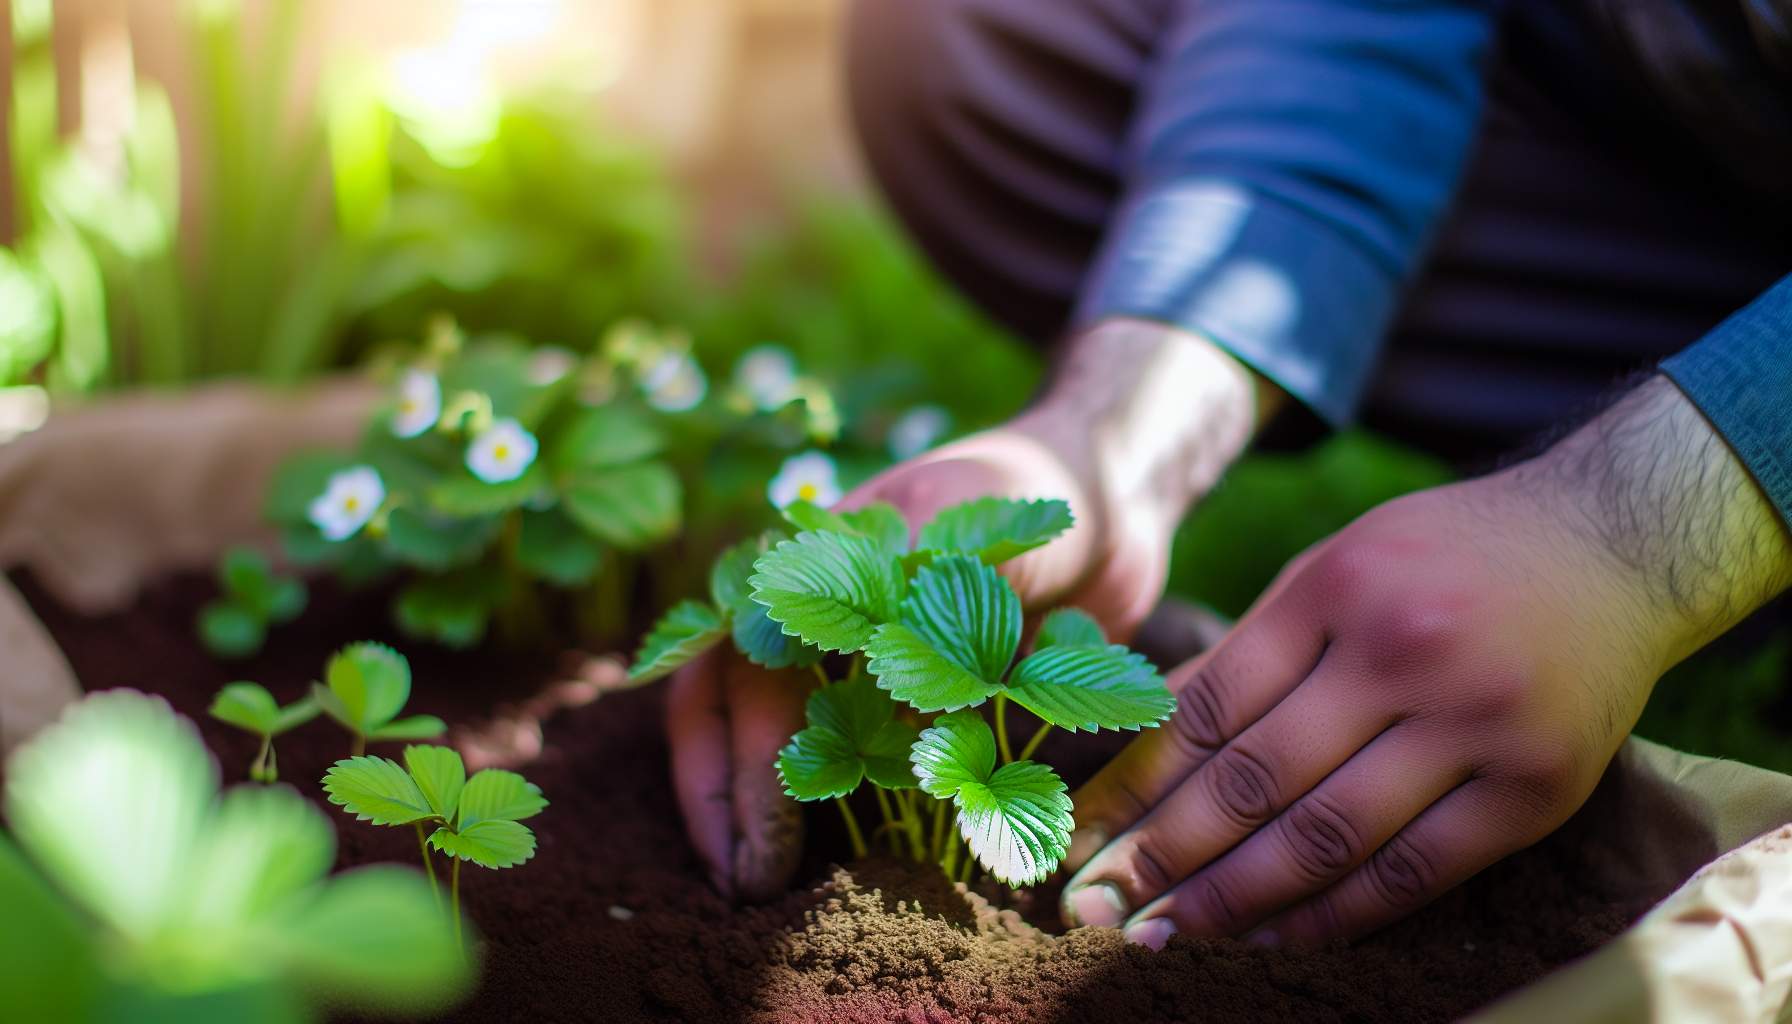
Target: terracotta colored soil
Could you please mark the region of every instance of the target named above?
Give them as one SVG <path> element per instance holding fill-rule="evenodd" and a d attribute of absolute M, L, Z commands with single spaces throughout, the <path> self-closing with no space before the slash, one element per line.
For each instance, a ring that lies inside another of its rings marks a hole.
<path fill-rule="evenodd" d="M 811 857 L 799 888 L 769 907 L 732 908 L 712 893 L 682 839 L 666 772 L 658 690 L 619 693 L 557 714 L 544 728 L 545 748 L 526 771 L 553 803 L 534 821 L 541 848 L 532 863 L 506 872 L 471 871 L 464 878 L 466 903 L 486 938 L 484 980 L 475 998 L 451 1017 L 458 1021 L 1070 1022 L 1243 1021 L 1418 1021 L 1451 1019 L 1606 941 L 1645 908 L 1613 905 L 1601 891 L 1602 865 L 1611 854 L 1593 842 L 1563 834 L 1496 867 L 1412 920 L 1358 945 L 1311 951 L 1270 951 L 1231 942 L 1174 940 L 1161 954 L 1127 946 L 1112 931 L 1081 930 L 1054 936 L 912 864 L 877 859 L 844 871 L 817 858 L 843 847 L 832 813 L 812 815 Z M 555 679 L 559 659 L 442 652 L 388 637 L 382 595 L 326 595 L 303 620 L 278 632 L 266 653 L 240 665 L 218 665 L 192 640 L 191 617 L 211 585 L 198 578 L 163 582 L 131 612 L 95 619 L 68 615 L 25 579 L 21 584 L 90 689 L 126 685 L 161 693 L 197 722 L 230 778 L 240 778 L 254 752 L 254 741 L 202 716 L 216 687 L 235 677 L 259 680 L 284 701 L 299 696 L 335 645 L 366 637 L 391 639 L 412 658 L 417 681 L 413 707 L 463 724 L 502 702 L 519 700 Z M 317 779 L 348 744 L 339 730 L 319 720 L 278 743 L 282 777 L 321 800 Z M 411 833 L 358 824 L 334 808 L 343 866 L 373 860 L 416 861 Z M 1007 901 L 1037 922 L 1055 928 L 1054 893 Z M 1082 747 L 1085 769 L 1101 756 Z"/>

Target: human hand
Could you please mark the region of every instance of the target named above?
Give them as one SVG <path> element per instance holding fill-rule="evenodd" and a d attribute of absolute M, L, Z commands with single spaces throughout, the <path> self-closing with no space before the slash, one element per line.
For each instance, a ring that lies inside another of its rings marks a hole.
<path fill-rule="evenodd" d="M 1171 675 L 1179 707 L 1165 727 L 1134 742 L 1075 797 L 1079 827 L 1066 863 L 1077 872 L 1063 896 L 1067 920 L 1124 927 L 1129 938 L 1158 948 L 1175 933 L 1306 944 L 1367 933 L 1410 912 L 1493 862 L 1552 831 L 1587 798 L 1663 671 L 1787 585 L 1790 546 L 1770 506 L 1702 417 L 1669 383 L 1658 379 L 1547 454 L 1491 477 L 1408 496 L 1374 510 L 1291 563 L 1221 645 Z"/>
<path fill-rule="evenodd" d="M 1066 499 L 1076 520 L 1072 529 L 1051 544 L 1003 564 L 1002 570 L 1030 609 L 1073 603 L 1091 613 L 1113 637 L 1128 637 L 1153 607 L 1164 585 L 1171 533 L 1187 502 L 1241 449 L 1252 422 L 1251 384 L 1241 367 L 1206 343 L 1167 328 L 1126 323 L 1080 338 L 1054 387 L 1036 407 L 1002 427 L 966 438 L 892 468 L 845 496 L 841 509 L 888 501 L 918 528 L 945 507 L 984 496 Z M 712 651 L 672 676 L 667 711 L 674 782 L 689 834 L 719 890 L 753 900 L 779 892 L 797 863 L 802 823 L 797 805 L 783 796 L 774 765 L 777 752 L 802 725 L 806 681 L 758 668 L 731 651 Z M 1143 396 L 1120 381 L 1155 370 L 1154 386 L 1171 370 L 1194 374 L 1205 382 Z M 1192 446 L 1208 454 L 1168 478 L 1157 469 L 1186 459 Z M 1127 368 L 1121 378 L 1078 369 L 1078 365 Z"/>

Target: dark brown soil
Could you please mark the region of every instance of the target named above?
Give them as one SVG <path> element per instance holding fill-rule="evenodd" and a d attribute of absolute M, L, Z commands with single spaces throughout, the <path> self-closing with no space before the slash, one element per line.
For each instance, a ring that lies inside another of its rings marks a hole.
<path fill-rule="evenodd" d="M 553 803 L 533 824 L 541 840 L 537 857 L 516 870 L 467 874 L 465 899 L 485 938 L 485 980 L 453 1021 L 634 1021 L 893 1022 L 1422 1021 L 1452 1019 L 1609 940 L 1646 907 L 1616 905 L 1602 885 L 1613 850 L 1566 832 L 1497 866 L 1417 917 L 1353 947 L 1274 952 L 1234 942 L 1175 940 L 1160 954 L 1125 945 L 1116 932 L 1085 929 L 1054 936 L 915 865 L 880 859 L 841 869 L 814 858 L 840 847 L 832 815 L 816 815 L 805 884 L 769 907 L 732 908 L 712 892 L 682 838 L 665 765 L 658 689 L 616 693 L 547 721 L 541 755 L 524 769 Z M 86 619 L 61 610 L 27 579 L 20 583 L 89 688 L 130 686 L 162 694 L 197 722 L 229 778 L 240 778 L 254 752 L 254 741 L 202 715 L 214 690 L 235 677 L 259 680 L 284 701 L 299 696 L 333 648 L 352 639 L 388 639 L 411 657 L 417 678 L 413 707 L 463 725 L 540 690 L 565 669 L 561 658 L 441 651 L 388 637 L 383 595 L 324 592 L 303 620 L 278 632 L 265 653 L 241 665 L 219 665 L 192 639 L 192 615 L 211 587 L 202 577 L 156 585 L 129 613 Z M 284 737 L 278 745 L 283 779 L 322 799 L 317 781 L 331 761 L 346 754 L 346 737 L 320 720 Z M 374 860 L 415 862 L 411 833 L 358 824 L 332 807 L 343 866 Z M 1009 903 L 1054 928 L 1052 893 Z"/>

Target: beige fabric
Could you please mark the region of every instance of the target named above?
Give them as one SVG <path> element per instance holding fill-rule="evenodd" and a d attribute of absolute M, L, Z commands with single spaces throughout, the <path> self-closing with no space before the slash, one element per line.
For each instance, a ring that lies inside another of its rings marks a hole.
<path fill-rule="evenodd" d="M 65 657 L 12 586 L 0 576 L 0 757 L 6 754 L 40 728 L 54 720 L 64 706 L 81 692 L 72 670 Z"/>

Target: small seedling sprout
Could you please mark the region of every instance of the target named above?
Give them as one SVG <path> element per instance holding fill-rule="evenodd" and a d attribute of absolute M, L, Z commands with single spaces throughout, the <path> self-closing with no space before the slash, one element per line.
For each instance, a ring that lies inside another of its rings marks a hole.
<path fill-rule="evenodd" d="M 216 719 L 258 736 L 261 741 L 259 752 L 250 767 L 249 776 L 252 781 L 272 784 L 278 780 L 277 764 L 273 746 L 274 738 L 316 717 L 321 710 L 314 697 L 307 696 L 282 709 L 265 688 L 254 682 L 239 681 L 228 684 L 220 690 L 209 709 L 209 714 Z"/>
<path fill-rule="evenodd" d="M 222 595 L 201 610 L 197 622 L 200 637 L 210 652 L 222 658 L 242 658 L 254 653 L 262 647 L 271 626 L 291 621 L 303 611 L 307 601 L 307 589 L 302 581 L 275 573 L 266 557 L 252 548 L 238 547 L 227 550 L 220 562 L 217 575 Z"/>
<path fill-rule="evenodd" d="M 709 602 L 687 601 L 671 610 L 649 634 L 630 673 L 640 682 L 664 676 L 729 636 L 743 656 L 771 668 L 812 667 L 821 683 L 808 700 L 805 726 L 779 754 L 778 769 L 788 795 L 803 801 L 834 800 L 844 817 L 855 855 L 866 855 L 868 843 L 848 800 L 868 779 L 883 817 L 882 834 L 895 851 L 938 862 L 950 878 L 967 879 L 975 863 L 1006 885 L 1035 885 L 1056 869 L 1068 846 L 1073 807 L 1065 783 L 1050 766 L 1030 760 L 1049 731 L 1136 730 L 1155 726 L 1170 717 L 1176 702 L 1146 658 L 1106 639 L 1093 619 L 1076 609 L 1055 610 L 1041 622 L 1032 653 L 1020 658 L 1024 614 L 1017 594 L 994 567 L 1051 541 L 1073 524 L 1065 502 L 984 498 L 945 509 L 921 528 L 911 549 L 909 525 L 895 508 L 880 503 L 840 514 L 799 499 L 782 510 L 796 536 L 773 531 L 728 550 L 715 563 Z M 1010 702 L 1032 713 L 1041 724 L 1016 755 L 1007 729 Z M 837 677 L 825 669 L 827 653 L 840 654 L 847 671 Z M 993 729 L 978 708 L 990 704 Z"/>
<path fill-rule="evenodd" d="M 312 684 L 312 697 L 322 711 L 349 731 L 353 737 L 352 754 L 361 755 L 368 741 L 397 741 L 427 739 L 441 735 L 447 727 L 441 719 L 427 714 L 398 718 L 411 692 L 411 671 L 408 661 L 394 649 L 372 641 L 351 644 L 333 655 L 326 666 L 325 682 Z"/>
<path fill-rule="evenodd" d="M 404 766 L 383 757 L 358 756 L 337 762 L 322 779 L 328 800 L 363 820 L 382 826 L 414 826 L 427 876 L 439 902 L 440 892 L 430 851 L 432 847 L 451 858 L 451 905 L 457 943 L 461 940 L 460 865 L 465 860 L 493 870 L 516 866 L 532 858 L 537 844 L 533 832 L 519 822 L 540 813 L 548 805 L 540 790 L 515 772 L 486 768 L 468 778 L 461 755 L 449 747 L 413 745 L 403 749 Z"/>

